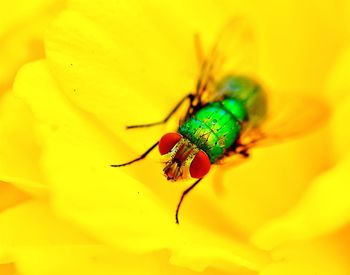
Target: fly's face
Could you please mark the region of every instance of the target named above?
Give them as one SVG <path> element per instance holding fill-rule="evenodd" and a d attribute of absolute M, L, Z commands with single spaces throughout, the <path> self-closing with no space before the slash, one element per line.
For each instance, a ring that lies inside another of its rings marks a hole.
<path fill-rule="evenodd" d="M 205 152 L 201 150 L 194 144 L 186 138 L 178 133 L 167 133 L 160 139 L 159 144 L 159 150 L 162 157 L 162 161 L 165 166 L 163 170 L 164 174 L 168 180 L 176 181 L 180 179 L 197 178 L 202 178 L 209 172 L 211 164 L 209 158 Z"/>

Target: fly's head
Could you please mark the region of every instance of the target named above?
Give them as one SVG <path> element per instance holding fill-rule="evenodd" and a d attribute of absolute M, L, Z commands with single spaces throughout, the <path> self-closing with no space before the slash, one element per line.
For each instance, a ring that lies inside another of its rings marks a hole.
<path fill-rule="evenodd" d="M 201 150 L 193 143 L 189 140 L 178 133 L 167 133 L 160 139 L 159 144 L 159 151 L 162 157 L 162 162 L 164 163 L 164 167 L 163 171 L 168 180 L 175 181 L 182 179 L 195 178 L 202 178 L 209 172 L 211 164 L 209 158 L 205 152 Z"/>

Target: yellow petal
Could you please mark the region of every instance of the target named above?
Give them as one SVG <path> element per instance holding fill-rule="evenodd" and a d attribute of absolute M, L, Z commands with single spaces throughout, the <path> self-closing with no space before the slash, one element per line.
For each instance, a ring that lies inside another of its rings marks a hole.
<path fill-rule="evenodd" d="M 41 151 L 39 143 L 33 129 L 34 118 L 32 112 L 24 102 L 14 96 L 12 92 L 7 92 L 0 100 L 0 160 L 0 180 L 11 183 L 28 192 L 35 194 L 43 194 L 45 191 L 45 182 L 39 162 Z"/>
<path fill-rule="evenodd" d="M 150 161 L 143 162 L 144 169 L 149 170 L 147 175 L 145 171 L 143 183 L 125 174 L 122 169 L 113 169 L 108 166 L 115 157 L 124 153 L 121 145 L 114 142 L 106 132 L 82 112 L 74 108 L 59 90 L 44 61 L 26 65 L 19 73 L 14 89 L 33 109 L 38 121 L 37 127 L 39 135 L 43 138 L 43 158 L 47 176 L 50 182 L 55 209 L 66 218 L 79 225 L 99 239 L 128 251 L 141 252 L 159 249 L 168 249 L 175 255 L 173 259 L 176 264 L 199 270 L 210 266 L 227 270 L 231 270 L 239 266 L 254 270 L 258 270 L 268 261 L 268 257 L 263 253 L 226 235 L 222 235 L 195 225 L 183 225 L 180 229 L 174 222 L 174 207 L 179 197 L 170 192 L 183 187 L 167 186 L 162 184 L 158 166 Z"/>
<path fill-rule="evenodd" d="M 29 199 L 29 195 L 18 189 L 12 185 L 7 183 L 1 182 L 0 183 L 0 191 L 1 189 L 0 196 L 0 212 L 10 207 L 18 204 L 28 199 Z"/>
<path fill-rule="evenodd" d="M 283 243 L 293 240 L 312 238 L 324 234 L 331 232 L 343 226 L 349 222 L 350 218 L 350 203 L 348 197 L 350 190 L 348 183 L 349 179 L 350 155 L 335 167 L 321 176 L 316 180 L 305 194 L 299 203 L 286 214 L 262 227 L 252 239 L 258 246 L 269 249 Z"/>
<path fill-rule="evenodd" d="M 350 129 L 346 126 L 350 117 L 350 76 L 349 72 L 350 68 L 350 47 L 347 47 L 339 57 L 331 71 L 331 73 L 327 83 L 327 97 L 334 107 L 334 113 L 331 122 L 331 134 L 334 158 L 335 160 L 340 159 L 349 153 L 350 145 L 349 138 L 350 140 Z"/>
<path fill-rule="evenodd" d="M 330 103 L 332 103 L 337 109 L 337 105 L 340 104 L 349 97 L 350 93 L 349 91 L 350 89 L 349 71 L 350 65 L 350 48 L 348 45 L 344 50 L 340 52 L 338 57 L 335 61 L 326 82 L 326 95 Z"/>
<path fill-rule="evenodd" d="M 59 246 L 26 248 L 21 250 L 16 253 L 16 266 L 21 275 L 49 275 L 68 274 L 66 275 L 77 274 L 92 275 L 99 274 L 110 275 L 119 274 L 150 274 L 148 275 L 175 274 L 194 275 L 199 273 L 182 267 L 175 266 L 169 263 L 169 257 L 167 252 L 163 251 L 140 255 L 126 254 L 102 245 L 81 245 L 77 246 Z M 204 275 L 223 275 L 228 273 L 213 269 L 209 269 L 200 273 Z M 245 275 L 251 275 L 256 273 L 246 272 L 241 270 L 236 274 Z"/>
<path fill-rule="evenodd" d="M 5 275 L 10 275 L 17 274 L 15 273 L 16 269 L 14 265 L 15 264 L 9 263 L 11 264 L 0 264 L 0 274 Z"/>
<path fill-rule="evenodd" d="M 64 244 L 68 245 L 92 243 L 94 242 L 78 229 L 74 227 L 68 222 L 58 219 L 53 212 L 46 201 L 36 201 L 32 200 L 8 209 L 0 213 L 0 262 L 8 262 L 13 260 L 13 254 L 20 248 L 30 246 L 44 246 L 51 245 L 51 246 Z"/>
<path fill-rule="evenodd" d="M 142 120 L 147 121 L 152 121 L 161 119 L 160 115 L 165 114 L 174 101 L 169 99 L 180 99 L 184 93 L 180 93 L 179 97 L 173 96 L 177 86 L 171 88 L 165 77 L 154 72 L 154 67 L 160 68 L 160 58 L 148 57 L 148 53 L 156 54 L 154 51 L 150 51 L 147 47 L 140 53 L 132 48 L 122 34 L 130 35 L 128 32 L 120 30 L 120 33 L 110 33 L 94 22 L 87 19 L 76 12 L 64 12 L 55 25 L 55 29 L 51 30 L 47 43 L 47 51 L 49 60 L 52 65 L 52 69 L 64 91 L 79 106 L 92 113 L 114 132 L 121 136 L 122 131 L 127 123 L 138 123 Z M 140 38 L 136 41 L 140 48 L 147 41 L 140 42 Z M 158 63 L 152 65 L 147 59 L 155 59 Z M 177 79 L 177 85 L 184 85 L 183 79 Z M 167 103 L 160 109 L 161 104 L 157 104 L 160 100 Z M 162 96 L 155 96 L 154 90 L 161 94 Z M 173 57 L 174 53 L 162 55 Z M 181 88 L 178 90 L 186 92 L 188 89 Z M 170 67 L 176 68 L 179 66 L 172 66 L 167 62 Z M 174 74 L 170 69 L 167 74 Z M 72 29 L 72 24 L 78 27 Z M 125 44 L 120 42 L 125 40 Z M 174 57 L 175 61 L 179 59 Z"/>
<path fill-rule="evenodd" d="M 1 3 L 0 18 L 1 18 L 0 27 L 0 57 L 1 61 L 0 66 L 0 90 L 8 89 L 11 85 L 16 72 L 21 65 L 30 60 L 33 60 L 44 55 L 43 46 L 41 37 L 48 24 L 56 13 L 60 10 L 63 5 L 64 0 L 35 0 L 31 1 L 15 0 Z"/>
<path fill-rule="evenodd" d="M 217 167 L 208 181 L 209 187 L 199 187 L 208 189 L 204 196 L 212 203 L 212 207 L 216 209 L 216 220 L 223 215 L 236 234 L 250 235 L 263 224 L 280 215 L 295 205 L 308 187 L 311 180 L 321 172 L 329 165 L 328 152 L 324 148 L 326 129 L 321 129 L 316 132 L 298 139 L 285 142 L 264 148 L 252 148 L 250 158 L 237 165 L 234 160 L 226 159 L 227 164 Z M 194 203 L 187 201 L 194 207 Z M 203 184 L 207 184 L 207 178 Z"/>
<path fill-rule="evenodd" d="M 264 226 L 254 237 L 254 241 L 261 246 L 266 248 L 270 248 L 290 240 L 310 238 L 331 232 L 349 222 L 350 218 L 350 204 L 347 195 L 350 191 L 348 183 L 350 176 L 349 172 L 350 162 L 349 146 L 350 132 L 346 126 L 350 118 L 350 96 L 345 92 L 349 83 L 345 76 L 349 74 L 347 68 L 349 68 L 349 58 L 339 59 L 338 65 L 336 65 L 330 78 L 328 94 L 335 107 L 333 116 L 329 124 L 330 134 L 327 134 L 327 139 L 324 144 L 324 150 L 330 150 L 333 156 L 329 159 L 340 160 L 334 163 L 334 167 L 316 179 L 299 202 L 289 212 Z M 333 98 L 331 98 L 332 93 L 335 93 Z"/>
<path fill-rule="evenodd" d="M 331 134 L 333 149 L 334 159 L 338 160 L 348 156 L 350 152 L 350 129 L 346 126 L 350 118 L 350 98 L 348 95 L 347 100 L 344 99 L 336 105 L 336 111 L 333 116 L 331 123 Z"/>
<path fill-rule="evenodd" d="M 263 271 L 258 274 L 262 275 L 286 275 L 293 274 L 307 275 L 311 274 L 326 275 L 330 274 L 339 275 L 346 275 L 350 273 L 349 256 L 349 225 L 339 232 L 327 237 L 317 239 L 313 241 L 296 243 L 281 247 L 272 253 L 276 261 L 272 264 L 267 266 Z"/>
<path fill-rule="evenodd" d="M 97 126 L 81 112 L 73 107 L 60 91 L 47 68 L 46 63 L 42 61 L 25 66 L 18 75 L 15 85 L 15 90 L 32 108 L 38 120 L 37 126 L 38 134 L 42 137 L 44 146 L 43 159 L 46 175 L 51 185 L 54 198 L 59 207 L 63 207 L 65 212 L 73 214 L 75 210 L 79 212 L 80 208 L 78 202 L 92 206 L 91 212 L 94 208 L 108 211 L 102 216 L 98 212 L 93 220 L 93 212 L 89 213 L 90 219 L 81 215 L 76 217 L 87 223 L 96 223 L 108 221 L 111 216 L 115 217 L 111 222 L 121 222 L 123 226 L 141 233 L 147 230 L 139 226 L 142 221 L 152 227 L 159 222 L 159 228 L 167 228 L 170 221 L 164 223 L 164 210 L 153 200 L 153 196 L 148 188 L 125 174 L 120 170 L 109 167 L 116 156 L 125 154 L 123 146 L 116 143 L 102 128 Z M 121 239 L 113 233 L 115 239 L 127 243 L 130 247 L 133 242 L 135 247 L 141 249 L 142 245 L 136 240 Z M 45 91 L 44 95 L 41 91 Z"/>
<path fill-rule="evenodd" d="M 274 0 L 267 1 L 256 1 L 252 7 L 252 18 L 256 23 L 255 27 L 258 35 L 259 49 L 259 57 L 260 73 L 263 80 L 268 83 L 270 87 L 277 91 L 287 91 L 293 94 L 298 93 L 312 93 L 317 96 L 324 90 L 324 85 L 330 68 L 340 51 L 347 41 L 348 31 L 344 28 L 344 24 L 348 17 L 344 12 L 347 1 L 340 1 L 336 4 L 332 1 L 322 1 L 322 2 L 295 0 L 282 1 Z"/>

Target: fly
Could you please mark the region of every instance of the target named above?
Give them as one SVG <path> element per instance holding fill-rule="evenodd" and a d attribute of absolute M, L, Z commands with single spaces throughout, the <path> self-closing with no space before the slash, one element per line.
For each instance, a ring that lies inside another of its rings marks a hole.
<path fill-rule="evenodd" d="M 184 103 L 188 102 L 189 106 L 182 118 L 176 131 L 164 135 L 145 152 L 141 156 L 126 163 L 110 165 L 114 167 L 122 167 L 143 159 L 158 146 L 163 166 L 163 172 L 167 180 L 174 181 L 193 178 L 195 182 L 184 190 L 176 208 L 175 218 L 177 224 L 180 207 L 185 197 L 205 176 L 213 164 L 219 164 L 225 159 L 229 159 L 235 156 L 247 158 L 252 147 L 262 144 L 276 141 L 302 133 L 316 126 L 327 115 L 327 110 L 323 104 L 313 99 L 303 99 L 299 98 L 287 99 L 277 103 L 277 112 L 273 115 L 273 105 L 270 101 L 270 95 L 259 81 L 250 72 L 240 72 L 241 65 L 253 65 L 250 59 L 252 55 L 251 49 L 253 37 L 246 21 L 237 18 L 231 21 L 219 36 L 207 58 L 203 58 L 202 50 L 197 35 L 195 40 L 200 67 L 200 71 L 195 91 L 182 98 L 166 117 L 162 121 L 146 124 L 127 126 L 127 129 L 142 128 L 165 124 Z M 290 105 L 286 109 L 283 105 Z"/>

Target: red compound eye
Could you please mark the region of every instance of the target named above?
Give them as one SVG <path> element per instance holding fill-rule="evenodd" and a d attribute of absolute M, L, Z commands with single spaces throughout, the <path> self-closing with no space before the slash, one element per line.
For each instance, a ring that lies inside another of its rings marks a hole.
<path fill-rule="evenodd" d="M 203 177 L 209 172 L 211 164 L 209 158 L 205 152 L 201 151 L 199 151 L 196 155 L 192 162 L 190 166 L 190 173 L 192 178 L 201 178 Z"/>
<path fill-rule="evenodd" d="M 175 145 L 182 137 L 179 133 L 168 133 L 163 136 L 162 137 L 159 142 L 159 146 L 158 144 L 160 154 L 163 155 L 169 153 L 171 150 Z"/>

